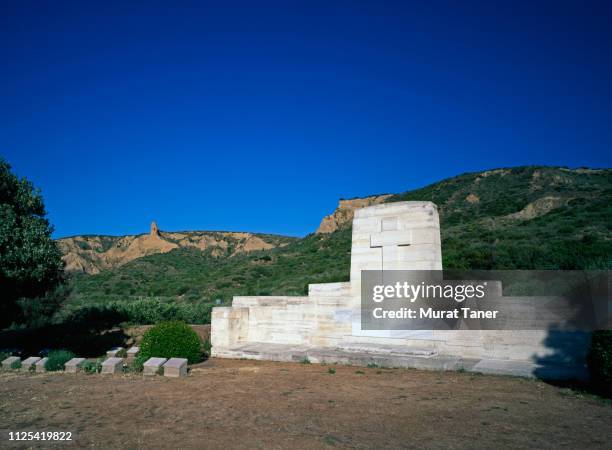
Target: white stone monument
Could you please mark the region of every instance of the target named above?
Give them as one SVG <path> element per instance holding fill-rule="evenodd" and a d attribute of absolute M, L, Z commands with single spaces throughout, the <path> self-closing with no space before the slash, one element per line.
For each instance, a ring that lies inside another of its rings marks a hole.
<path fill-rule="evenodd" d="M 382 366 L 461 370 L 531 376 L 541 369 L 537 361 L 550 356 L 552 350 L 546 346 L 547 331 L 488 331 L 470 330 L 416 331 L 392 330 L 368 331 L 360 329 L 361 270 L 442 270 L 442 259 L 439 218 L 436 205 L 430 202 L 397 202 L 377 205 L 357 210 L 353 219 L 351 257 L 350 282 L 310 284 L 307 297 L 267 296 L 234 297 L 232 307 L 214 307 L 212 313 L 211 343 L 213 357 L 240 358 L 286 361 L 299 361 L 306 357 L 313 362 L 335 362 L 367 365 L 372 363 Z M 573 367 L 566 371 L 549 372 L 549 376 L 558 378 L 584 376 L 584 367 Z"/>

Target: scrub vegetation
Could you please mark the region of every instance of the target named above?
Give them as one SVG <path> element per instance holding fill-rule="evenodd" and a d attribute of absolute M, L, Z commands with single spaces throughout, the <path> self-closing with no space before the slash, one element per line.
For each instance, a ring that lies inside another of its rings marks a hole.
<path fill-rule="evenodd" d="M 387 197 L 386 201 L 427 200 L 438 204 L 440 215 L 443 261 L 445 269 L 610 269 L 612 265 L 612 169 L 572 169 L 530 166 L 464 174 L 422 188 Z M 67 293 L 56 312 L 22 309 L 26 325 L 87 322 L 98 316 L 135 324 L 152 324 L 169 320 L 179 320 L 194 324 L 210 322 L 210 311 L 213 306 L 230 304 L 234 295 L 306 295 L 310 283 L 349 281 L 351 230 L 349 221 L 331 234 L 311 234 L 299 239 L 286 239 L 280 247 L 241 253 L 222 253 L 190 247 L 181 247 L 166 253 L 151 254 L 96 274 L 74 273 L 68 275 Z"/>
<path fill-rule="evenodd" d="M 612 170 L 567 169 L 544 167 L 521 167 L 460 175 L 420 189 L 392 196 L 386 201 L 429 200 L 439 205 L 444 267 L 459 269 L 608 269 L 612 267 Z M 123 310 L 128 320 L 139 323 L 152 323 L 164 319 L 180 319 L 197 324 L 210 321 L 210 308 L 216 304 L 229 304 L 233 295 L 306 295 L 308 284 L 349 280 L 351 233 L 350 224 L 331 234 L 311 234 L 282 247 L 225 257 L 194 249 L 179 249 L 163 254 L 150 255 L 96 275 L 75 274 L 71 280 L 71 293 L 64 312 L 94 305 L 106 305 Z M 120 306 L 126 302 L 139 307 Z"/>

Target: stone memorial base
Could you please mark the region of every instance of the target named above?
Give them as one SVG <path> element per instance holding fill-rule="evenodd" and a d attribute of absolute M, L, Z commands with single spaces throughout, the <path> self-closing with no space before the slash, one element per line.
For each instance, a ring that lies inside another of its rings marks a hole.
<path fill-rule="evenodd" d="M 14 364 L 20 361 L 20 358 L 15 356 L 11 356 L 2 361 L 2 369 L 7 370 L 11 370 L 13 365 Z"/>
<path fill-rule="evenodd" d="M 146 376 L 150 376 L 157 375 L 159 371 L 167 360 L 166 358 L 152 357 L 145 362 L 143 366 L 143 374 Z"/>
<path fill-rule="evenodd" d="M 28 371 L 42 358 L 38 357 L 29 357 L 22 362 L 21 370 L 24 371 Z"/>
<path fill-rule="evenodd" d="M 111 357 L 102 362 L 101 374 L 119 374 L 123 373 L 123 359 L 116 357 Z"/>
<path fill-rule="evenodd" d="M 68 373 L 76 373 L 80 371 L 84 362 L 85 362 L 85 358 L 72 358 L 72 359 L 65 363 L 65 372 Z"/>
<path fill-rule="evenodd" d="M 134 346 L 130 348 L 129 348 L 126 353 L 126 360 L 127 364 L 131 364 L 137 356 L 138 355 L 140 350 L 138 346 Z"/>
<path fill-rule="evenodd" d="M 187 366 L 188 360 L 183 358 L 171 358 L 163 365 L 164 371 L 164 376 L 169 377 L 179 377 L 187 375 Z"/>
<path fill-rule="evenodd" d="M 35 371 L 38 373 L 42 373 L 46 372 L 46 370 L 45 365 L 49 358 L 45 357 L 36 362 L 35 365 Z"/>
<path fill-rule="evenodd" d="M 427 348 L 409 347 L 398 345 L 377 345 L 337 348 L 303 346 L 297 345 L 262 343 L 249 343 L 241 346 L 219 352 L 214 356 L 224 358 L 277 361 L 282 362 L 302 362 L 350 365 L 366 367 L 411 368 L 425 370 L 464 370 L 468 372 L 529 377 L 537 377 L 549 379 L 586 379 L 588 375 L 587 368 L 574 365 L 556 364 L 541 364 L 526 360 L 488 359 L 446 355 L 441 355 Z"/>
<path fill-rule="evenodd" d="M 105 353 L 106 354 L 108 358 L 112 358 L 117 357 L 119 353 L 124 351 L 125 349 L 122 347 L 115 347 Z"/>

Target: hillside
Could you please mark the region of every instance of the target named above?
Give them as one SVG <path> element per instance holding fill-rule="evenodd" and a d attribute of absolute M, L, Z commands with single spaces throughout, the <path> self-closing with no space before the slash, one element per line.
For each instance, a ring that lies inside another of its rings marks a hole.
<path fill-rule="evenodd" d="M 520 167 L 465 174 L 438 182 L 424 188 L 384 197 L 381 201 L 431 200 L 439 206 L 441 223 L 443 262 L 445 268 L 496 269 L 587 269 L 612 267 L 612 170 L 569 169 L 544 167 Z M 233 252 L 229 258 L 210 247 L 201 250 L 194 246 L 186 246 L 142 257 L 95 275 L 77 274 L 71 279 L 72 292 L 67 307 L 71 309 L 93 304 L 155 298 L 160 301 L 193 304 L 212 304 L 217 298 L 227 304 L 233 295 L 264 294 L 305 294 L 308 283 L 348 280 L 350 260 L 351 220 L 350 205 L 358 203 L 353 199 L 349 205 L 345 201 L 325 224 L 334 224 L 301 239 L 285 241 L 280 238 L 276 247 L 248 252 Z"/>
<path fill-rule="evenodd" d="M 62 252 L 67 271 L 91 274 L 97 274 L 104 270 L 118 267 L 136 259 L 153 254 L 164 253 L 183 248 L 191 248 L 203 251 L 209 251 L 212 256 L 232 256 L 245 252 L 270 249 L 290 243 L 295 238 L 242 232 L 213 232 L 199 231 L 177 232 L 161 232 L 154 221 L 149 234 L 121 236 L 77 236 L 59 239 L 58 243 Z"/>

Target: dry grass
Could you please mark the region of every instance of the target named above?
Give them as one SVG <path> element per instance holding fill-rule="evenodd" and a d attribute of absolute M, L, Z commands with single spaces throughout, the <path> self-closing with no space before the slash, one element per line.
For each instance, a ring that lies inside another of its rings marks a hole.
<path fill-rule="evenodd" d="M 608 447 L 612 439 L 612 406 L 604 401 L 536 381 L 509 377 L 482 376 L 466 373 L 347 367 L 247 361 L 213 360 L 193 369 L 188 377 L 181 379 L 127 375 L 120 376 L 4 373 L 0 376 L 0 418 L 2 425 L 2 447 L 9 446 L 7 431 L 61 430 L 74 432 L 73 447 L 114 448 L 302 448 L 347 447 L 352 448 L 451 447 L 570 447 L 575 448 Z"/>

